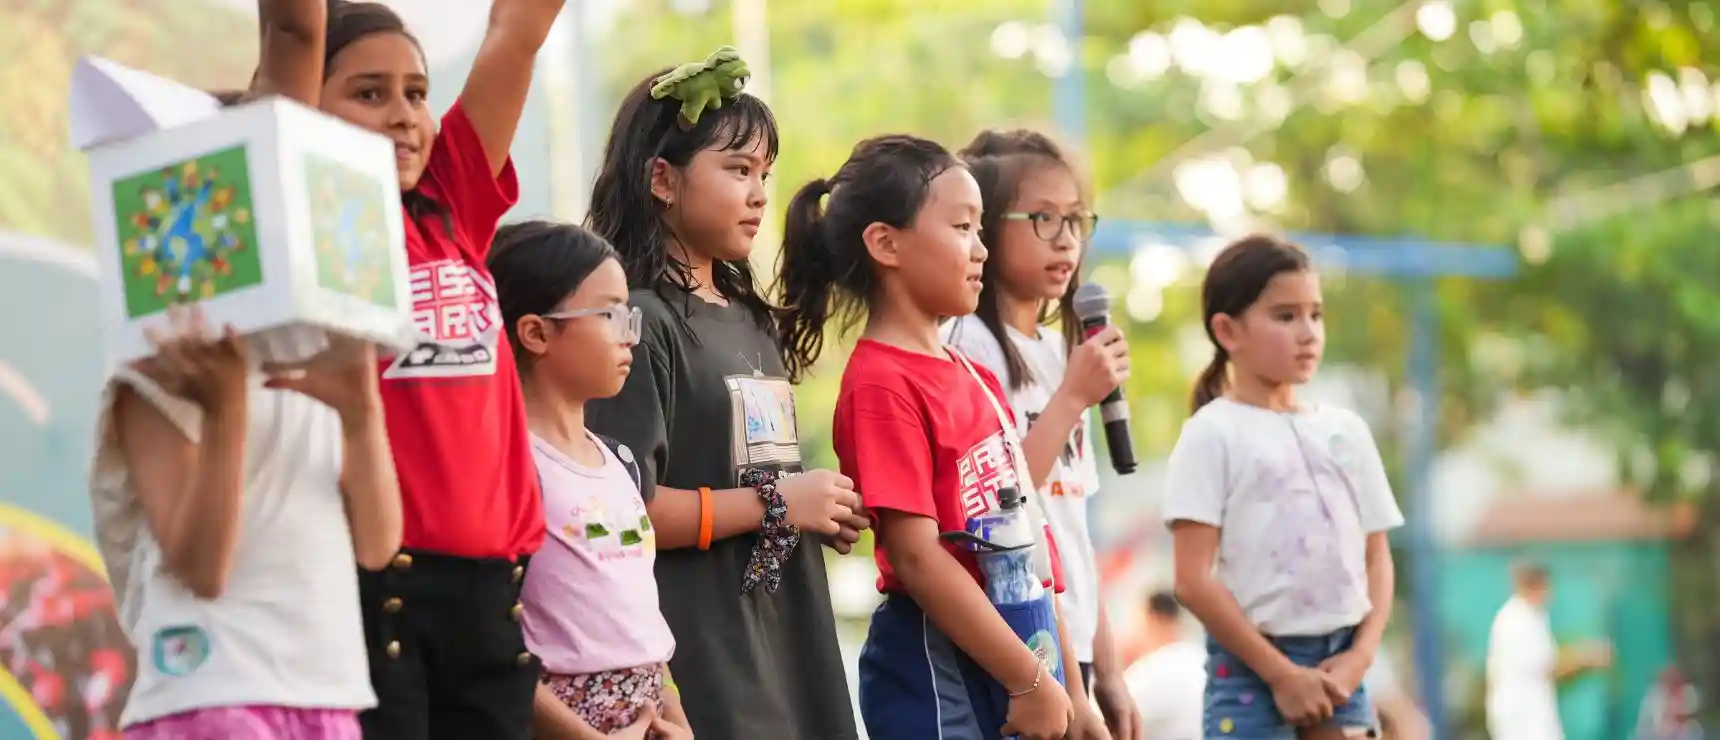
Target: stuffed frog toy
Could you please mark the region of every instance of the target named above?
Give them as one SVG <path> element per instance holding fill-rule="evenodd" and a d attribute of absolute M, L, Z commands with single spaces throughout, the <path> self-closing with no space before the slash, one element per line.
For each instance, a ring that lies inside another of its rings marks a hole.
<path fill-rule="evenodd" d="M 651 95 L 653 99 L 671 97 L 682 102 L 678 121 L 684 130 L 696 126 L 705 109 L 720 109 L 725 101 L 734 99 L 742 93 L 751 72 L 735 48 L 724 46 L 713 52 L 703 61 L 686 63 L 659 78 L 652 84 Z"/>

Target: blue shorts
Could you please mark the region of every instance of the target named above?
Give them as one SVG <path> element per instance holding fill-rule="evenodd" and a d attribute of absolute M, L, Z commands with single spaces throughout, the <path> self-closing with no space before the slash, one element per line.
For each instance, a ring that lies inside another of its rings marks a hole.
<path fill-rule="evenodd" d="M 906 596 L 892 595 L 874 613 L 858 664 L 859 708 L 868 736 L 880 740 L 998 740 L 1008 712 L 1008 691 L 969 658 Z M 1029 645 L 1043 653 L 1059 686 L 1045 684 L 1040 688 L 1060 690 L 1063 677 L 1052 598 L 1048 596 L 1030 604 L 998 606 L 1001 615 Z"/>
<path fill-rule="evenodd" d="M 1242 661 L 1209 637 L 1208 642 L 1207 680 L 1203 718 L 1204 736 L 1209 739 L 1264 740 L 1294 740 L 1297 731 L 1278 713 L 1269 685 Z M 1351 647 L 1356 632 L 1352 626 L 1323 636 L 1299 637 L 1269 637 L 1270 641 L 1295 664 L 1311 667 Z M 1377 719 L 1365 686 L 1358 688 L 1344 704 L 1337 706 L 1330 723 L 1346 730 L 1367 730 L 1365 737 L 1378 737 Z"/>

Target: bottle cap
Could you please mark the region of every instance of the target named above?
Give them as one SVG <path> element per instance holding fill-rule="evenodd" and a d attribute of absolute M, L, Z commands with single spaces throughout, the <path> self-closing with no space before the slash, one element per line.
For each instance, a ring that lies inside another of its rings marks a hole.
<path fill-rule="evenodd" d="M 1006 510 L 1020 508 L 1025 501 L 1025 497 L 1016 487 L 1010 486 L 999 489 L 997 496 L 999 507 Z"/>

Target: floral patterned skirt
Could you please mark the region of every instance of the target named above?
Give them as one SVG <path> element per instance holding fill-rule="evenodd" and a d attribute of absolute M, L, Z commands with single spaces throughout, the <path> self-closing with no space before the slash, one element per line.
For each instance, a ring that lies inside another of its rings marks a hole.
<path fill-rule="evenodd" d="M 550 688 L 553 694 L 599 732 L 607 734 L 624 728 L 635 722 L 647 707 L 655 707 L 660 714 L 663 710 L 662 698 L 663 680 L 662 666 L 655 665 L 580 675 L 564 675 L 545 672 L 540 677 L 540 683 Z"/>

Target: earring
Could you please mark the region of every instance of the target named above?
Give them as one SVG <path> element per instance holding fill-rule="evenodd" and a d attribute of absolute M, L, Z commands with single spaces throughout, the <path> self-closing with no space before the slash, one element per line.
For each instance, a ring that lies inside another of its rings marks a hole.
<path fill-rule="evenodd" d="M 675 205 L 673 199 L 669 198 L 664 198 L 664 208 L 671 208 Z"/>

